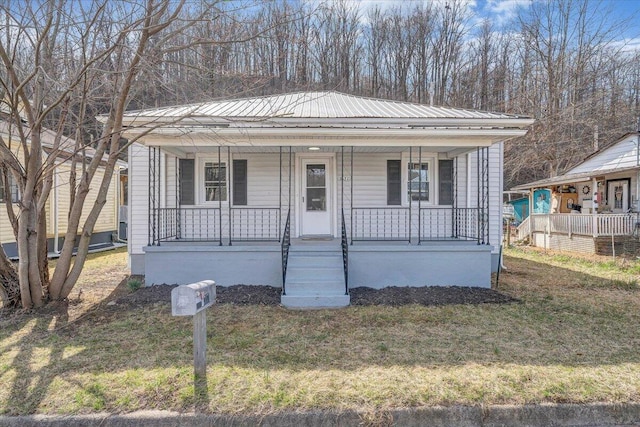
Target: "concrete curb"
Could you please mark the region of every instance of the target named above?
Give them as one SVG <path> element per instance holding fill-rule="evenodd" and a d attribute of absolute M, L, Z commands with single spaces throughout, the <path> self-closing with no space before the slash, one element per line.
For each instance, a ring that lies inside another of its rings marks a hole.
<path fill-rule="evenodd" d="M 421 426 L 442 427 L 446 426 L 467 427 L 510 427 L 514 426 L 527 427 L 549 426 L 568 427 L 607 426 L 640 426 L 640 404 L 597 404 L 579 405 L 575 404 L 510 406 L 512 405 L 490 406 L 425 407 L 412 409 L 372 412 L 345 411 L 340 413 L 330 412 L 322 412 L 288 413 L 253 416 L 183 413 L 164 411 L 140 411 L 128 414 L 113 415 L 106 413 L 71 416 L 61 416 L 39 415 L 14 417 L 0 416 L 0 427 L 28 427 L 32 426 L 63 427 L 124 427 L 147 426 L 153 427 L 196 426 L 237 426 L 258 425 L 264 427 L 312 427 L 378 425 L 394 425 L 406 427 Z"/>

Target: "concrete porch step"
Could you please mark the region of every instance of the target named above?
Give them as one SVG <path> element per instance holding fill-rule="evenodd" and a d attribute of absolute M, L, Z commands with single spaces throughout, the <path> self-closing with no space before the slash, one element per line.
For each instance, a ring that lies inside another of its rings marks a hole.
<path fill-rule="evenodd" d="M 345 293 L 345 289 L 344 280 L 340 281 L 314 281 L 310 280 L 304 281 L 293 281 L 289 282 L 287 279 L 286 288 L 286 293 L 290 295 L 316 296 L 329 295 L 340 295 Z"/>
<path fill-rule="evenodd" d="M 295 267 L 288 267 L 286 277 L 288 283 L 294 283 L 303 282 L 301 283 L 314 282 L 322 283 L 331 282 L 337 282 L 344 281 L 344 271 L 342 267 L 338 268 L 334 267 L 301 267 L 297 266 Z"/>
<path fill-rule="evenodd" d="M 345 294 L 345 289 L 343 264 L 341 248 L 331 247 L 316 248 L 308 246 L 289 252 L 286 280 L 286 295 L 281 296 L 281 302 L 285 307 L 297 309 L 336 308 L 348 306 L 350 302 L 350 296 Z"/>
<path fill-rule="evenodd" d="M 288 294 L 281 297 L 281 302 L 283 306 L 292 309 L 312 309 L 335 308 L 340 308 L 349 306 L 350 302 L 350 295 L 292 295 Z"/>

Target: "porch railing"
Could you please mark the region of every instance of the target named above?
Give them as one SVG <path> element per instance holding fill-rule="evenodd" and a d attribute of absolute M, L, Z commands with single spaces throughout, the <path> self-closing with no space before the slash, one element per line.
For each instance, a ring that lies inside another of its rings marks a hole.
<path fill-rule="evenodd" d="M 341 211 L 345 227 L 342 232 L 353 241 L 432 241 L 458 239 L 485 241 L 479 234 L 479 225 L 482 220 L 479 208 L 427 207 L 423 208 L 392 207 L 351 208 L 350 231 L 346 229 L 346 213 Z M 283 238 L 280 208 L 237 207 L 227 208 L 208 207 L 204 208 L 192 207 L 157 208 L 157 230 L 152 244 L 158 244 L 167 241 L 202 242 L 216 242 L 221 245 L 225 242 L 269 241 L 278 242 Z M 615 223 L 608 224 L 609 227 L 620 226 Z M 291 220 L 289 211 L 287 221 Z"/>
<path fill-rule="evenodd" d="M 455 222 L 454 224 L 455 230 L 454 234 L 456 238 L 462 238 L 472 240 L 483 240 L 484 236 L 479 236 L 479 231 L 478 227 L 479 221 L 487 221 L 487 218 L 480 218 L 480 208 L 454 208 L 454 214 Z M 487 231 L 488 227 L 486 227 Z"/>
<path fill-rule="evenodd" d="M 345 284 L 345 295 L 349 295 L 348 278 L 348 245 L 349 247 L 346 227 L 344 209 L 341 209 L 341 244 L 343 259 L 343 264 Z"/>
<path fill-rule="evenodd" d="M 638 220 L 638 215 L 634 213 L 630 214 L 610 214 L 600 215 L 597 217 L 598 221 L 598 235 L 629 235 L 634 233 L 635 231 Z"/>
<path fill-rule="evenodd" d="M 351 241 L 410 241 L 411 237 L 410 224 L 410 209 L 401 207 L 354 208 L 351 209 Z"/>
<path fill-rule="evenodd" d="M 159 228 L 157 232 L 156 240 L 153 244 L 163 241 L 171 240 L 177 238 L 179 226 L 178 225 L 178 211 L 174 208 L 159 208 L 157 214 L 158 216 Z"/>
<path fill-rule="evenodd" d="M 534 214 L 529 217 L 529 222 L 530 232 L 560 233 L 569 235 L 606 236 L 610 236 L 629 235 L 634 233 L 638 219 L 637 214 L 597 214 L 595 217 L 595 224 L 596 228 L 594 231 L 594 216 L 590 214 L 560 214 Z"/>
<path fill-rule="evenodd" d="M 230 210 L 230 242 L 247 241 L 280 241 L 280 217 L 280 208 L 244 207 L 232 207 Z"/>
<path fill-rule="evenodd" d="M 165 241 L 205 242 L 216 242 L 222 245 L 224 240 L 228 239 L 229 243 L 247 241 L 280 241 L 281 235 L 281 214 L 279 208 L 273 208 L 233 207 L 228 210 L 215 207 L 200 208 L 196 207 L 181 207 L 177 208 L 157 208 L 157 217 L 158 225 L 153 244 L 159 244 Z"/>
<path fill-rule="evenodd" d="M 516 236 L 516 240 L 523 240 L 526 238 L 528 238 L 531 231 L 531 216 L 529 216 L 523 220 L 518 226 L 516 230 L 517 234 Z"/>
<path fill-rule="evenodd" d="M 281 242 L 282 278 L 282 295 L 286 295 L 286 277 L 290 244 L 290 210 L 287 215 L 286 221 Z"/>
<path fill-rule="evenodd" d="M 433 241 L 459 239 L 480 240 L 482 236 L 478 236 L 478 208 L 427 207 L 419 209 L 419 218 L 420 230 L 419 237 L 420 241 Z"/>
<path fill-rule="evenodd" d="M 182 207 L 178 208 L 158 208 L 158 214 L 159 226 L 157 238 L 155 243 L 171 240 L 188 241 L 215 241 L 222 245 L 222 236 L 220 228 L 220 218 L 221 212 L 219 208 L 189 208 Z"/>

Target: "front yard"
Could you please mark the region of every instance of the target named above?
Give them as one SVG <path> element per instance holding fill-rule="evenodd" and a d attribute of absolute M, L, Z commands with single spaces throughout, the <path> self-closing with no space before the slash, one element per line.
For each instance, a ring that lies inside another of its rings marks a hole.
<path fill-rule="evenodd" d="M 501 304 L 426 306 L 356 306 L 334 311 L 289 311 L 277 306 L 220 304 L 208 310 L 208 393 L 205 409 L 212 412 L 251 414 L 289 411 L 354 409 L 375 412 L 396 408 L 432 405 L 567 402 L 640 402 L 640 261 L 623 264 L 605 259 L 576 259 L 563 255 L 548 255 L 528 249 L 509 249 L 506 254 L 499 290 L 519 301 Z M 91 256 L 79 288 L 74 291 L 68 315 L 8 316 L 0 320 L 0 414 L 119 412 L 149 409 L 193 410 L 195 403 L 192 382 L 192 319 L 171 317 L 169 302 L 146 302 L 128 296 L 125 281 L 116 290 L 116 285 L 125 278 L 126 253 L 119 251 Z M 115 305 L 105 302 L 121 296 Z"/>

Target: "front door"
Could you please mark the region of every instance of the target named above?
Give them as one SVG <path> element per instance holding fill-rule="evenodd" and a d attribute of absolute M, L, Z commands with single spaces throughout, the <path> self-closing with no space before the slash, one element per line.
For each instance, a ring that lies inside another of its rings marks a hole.
<path fill-rule="evenodd" d="M 301 165 L 302 169 L 300 210 L 301 214 L 301 235 L 304 236 L 332 235 L 332 189 L 331 185 L 332 181 L 332 163 L 330 158 L 301 158 Z"/>
<path fill-rule="evenodd" d="M 627 180 L 608 181 L 608 205 L 612 210 L 613 213 L 623 213 L 629 211 L 629 181 Z"/>

